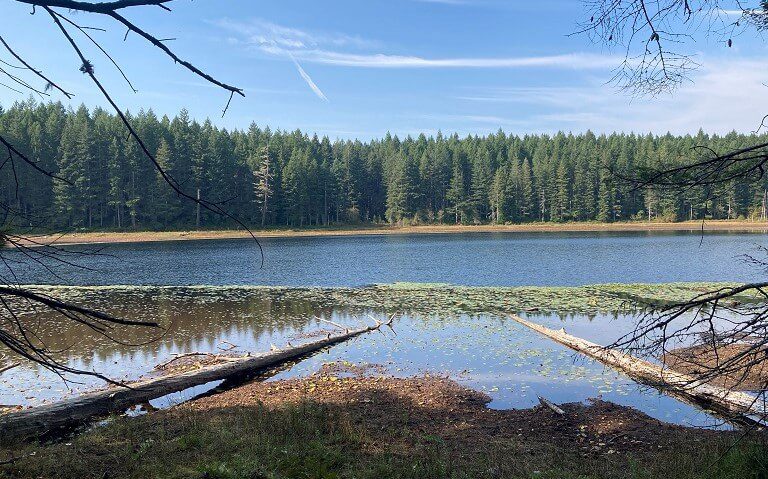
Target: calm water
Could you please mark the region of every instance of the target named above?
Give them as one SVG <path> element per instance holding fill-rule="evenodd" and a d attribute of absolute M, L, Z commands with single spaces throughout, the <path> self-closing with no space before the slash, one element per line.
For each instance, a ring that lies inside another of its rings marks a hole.
<path fill-rule="evenodd" d="M 504 286 L 525 285 L 576 285 L 615 282 L 748 281 L 761 278 L 761 272 L 739 258 L 767 240 L 765 234 L 666 233 L 533 233 L 414 235 L 264 239 L 266 262 L 262 270 L 257 247 L 249 240 L 193 241 L 115 245 L 107 247 L 100 254 L 69 258 L 86 268 L 75 270 L 48 263 L 53 272 L 38 267 L 16 272 L 20 283 L 91 285 L 238 285 L 351 286 L 402 281 Z M 443 374 L 492 396 L 491 408 L 531 407 L 539 394 L 557 402 L 582 401 L 595 396 L 637 408 L 657 418 L 681 424 L 710 425 L 717 421 L 697 410 L 632 382 L 626 377 L 578 355 L 514 323 L 493 317 L 420 317 L 405 314 L 396 324 L 397 336 L 371 334 L 333 348 L 278 374 L 276 378 L 311 374 L 331 360 L 382 364 L 391 375 Z M 369 313 L 383 315 L 381 311 L 352 311 L 318 303 L 265 299 L 252 288 L 170 289 L 136 288 L 119 291 L 93 290 L 86 294 L 83 303 L 134 319 L 158 319 L 173 326 L 166 336 L 140 347 L 122 346 L 49 318 L 49 348 L 65 348 L 59 359 L 77 368 L 93 369 L 117 379 L 137 379 L 177 352 L 215 352 L 234 343 L 239 351 L 261 351 L 299 341 L 301 333 L 329 327 L 313 318 L 318 315 L 352 325 Z M 82 384 L 64 384 L 60 379 L 30 363 L 0 375 L 0 405 L 33 405 L 71 395 L 98 385 L 94 380 L 82 379 Z M 575 316 L 564 321 L 569 332 L 607 345 L 632 324 L 628 318 Z M 188 399 L 204 387 L 159 400 L 159 405 Z M 564 325 L 558 317 L 540 316 L 535 320 L 557 328 Z M 132 334 L 124 339 L 134 343 L 144 340 Z"/>
<path fill-rule="evenodd" d="M 511 286 L 520 285 L 577 285 L 614 282 L 746 281 L 760 279 L 761 271 L 739 259 L 742 254 L 756 251 L 756 244 L 766 245 L 766 235 L 755 233 L 714 233 L 678 232 L 628 233 L 531 233 L 408 235 L 263 239 L 265 266 L 261 270 L 258 250 L 251 240 L 219 240 L 113 245 L 105 248 L 100 256 L 74 257 L 73 261 L 88 268 L 76 271 L 51 265 L 59 277 L 39 267 L 21 272 L 18 279 L 23 283 L 93 285 L 123 284 L 138 285 L 230 285 L 351 286 L 402 281 L 415 282 L 438 282 L 468 285 Z"/>
<path fill-rule="evenodd" d="M 274 376 L 271 380 L 308 375 L 318 371 L 325 363 L 339 361 L 384 366 L 386 375 L 401 377 L 427 374 L 447 376 L 467 386 L 490 394 L 492 408 L 523 408 L 538 404 L 537 394 L 558 402 L 584 401 L 596 397 L 637 408 L 652 416 L 671 422 L 704 426 L 716 425 L 717 421 L 694 408 L 638 385 L 625 376 L 583 357 L 509 320 L 485 315 L 448 317 L 403 315 L 394 324 L 395 333 L 368 334 L 320 353 Z M 114 314 L 132 313 L 134 317 L 152 316 L 173 327 L 157 341 L 138 347 L 118 345 L 69 324 L 62 328 L 60 321 L 48 340 L 50 347 L 70 346 L 59 358 L 71 366 L 105 372 L 114 378 L 130 380 L 151 373 L 154 366 L 181 352 L 218 352 L 234 344 L 239 352 L 269 350 L 272 345 L 282 347 L 290 340 L 294 345 L 307 340 L 301 334 L 331 327 L 314 318 L 320 316 L 341 324 L 356 325 L 370 313 L 384 319 L 386 314 L 379 311 L 356 311 L 305 301 L 275 301 L 252 289 L 202 290 L 158 290 L 142 289 L 113 292 L 105 290 L 88 292 L 83 300 L 93 299 Z M 98 381 L 81 378 L 82 384 L 66 385 L 54 375 L 32 364 L 24 364 L 0 376 L 0 404 L 32 405 L 73 395 L 98 385 Z M 561 327 L 594 341 L 606 343 L 630 324 L 626 318 L 601 316 L 591 319 L 581 316 L 562 318 L 541 314 L 532 319 L 553 327 Z M 207 388 L 200 387 L 154 401 L 155 406 L 165 406 L 192 398 Z"/>

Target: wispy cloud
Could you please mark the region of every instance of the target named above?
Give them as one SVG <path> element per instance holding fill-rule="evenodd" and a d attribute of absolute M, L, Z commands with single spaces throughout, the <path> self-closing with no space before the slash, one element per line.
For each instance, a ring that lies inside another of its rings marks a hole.
<path fill-rule="evenodd" d="M 521 119 L 512 119 L 504 117 L 491 115 L 453 114 L 429 114 L 427 115 L 418 115 L 417 118 L 431 121 L 432 122 L 436 121 L 442 124 L 467 124 L 467 123 L 484 125 L 486 129 L 489 125 L 493 127 L 508 126 L 521 126 Z"/>
<path fill-rule="evenodd" d="M 315 46 L 329 44 L 337 46 L 353 45 L 360 46 L 370 44 L 364 40 L 353 36 L 338 34 L 318 34 L 276 24 L 259 19 L 255 19 L 248 22 L 239 22 L 223 19 L 213 23 L 221 27 L 227 29 L 240 35 L 240 38 L 230 37 L 227 42 L 234 45 L 243 44 L 249 47 L 256 47 L 264 51 L 289 58 L 295 66 L 299 74 L 316 96 L 324 101 L 329 102 L 327 97 L 306 71 L 299 63 L 294 53 Z"/>
<path fill-rule="evenodd" d="M 601 101 L 606 94 L 598 84 L 591 88 L 577 87 L 523 87 L 491 88 L 469 94 L 456 96 L 455 99 L 473 102 L 490 103 L 507 103 L 530 104 L 557 107 L 568 107 L 576 104 L 582 105 Z"/>
<path fill-rule="evenodd" d="M 329 65 L 362 68 L 409 68 L 413 69 L 436 68 L 559 68 L 583 70 L 614 68 L 621 60 L 604 55 L 581 53 L 572 53 L 540 56 L 431 58 L 422 56 L 361 52 L 354 50 L 371 50 L 378 47 L 378 42 L 340 33 L 311 32 L 279 25 L 261 20 L 255 20 L 246 23 L 222 20 L 216 24 L 240 36 L 230 41 L 266 54 L 279 57 L 292 57 L 299 61 Z"/>
<path fill-rule="evenodd" d="M 506 69 L 554 70 L 558 72 L 533 72 L 524 79 L 516 75 L 517 81 L 534 81 L 530 86 L 514 85 L 507 87 L 465 89 L 460 95 L 449 95 L 433 115 L 424 115 L 424 109 L 406 116 L 411 127 L 427 130 L 441 128 L 480 133 L 501 126 L 515 133 L 550 132 L 559 130 L 608 132 L 617 131 L 690 133 L 701 127 L 710 132 L 753 131 L 768 108 L 768 97 L 764 83 L 768 77 L 768 63 L 743 58 L 701 57 L 702 66 L 694 75 L 693 81 L 671 96 L 648 99 L 630 99 L 604 83 L 608 72 L 623 60 L 614 56 L 579 52 L 552 55 L 483 57 L 471 55 L 444 58 L 387 52 L 380 43 L 355 36 L 329 32 L 311 32 L 258 20 L 250 22 L 220 21 L 217 25 L 228 30 L 239 47 L 292 62 L 301 77 L 318 98 L 329 100 L 303 67 L 314 64 L 349 68 L 388 69 Z M 493 74 L 491 81 L 502 76 Z"/>
<path fill-rule="evenodd" d="M 440 4 L 438 5 L 457 6 L 482 7 L 517 7 L 520 5 L 515 5 L 515 2 L 511 2 L 508 0 L 409 0 L 415 3 Z"/>
<path fill-rule="evenodd" d="M 323 64 L 349 67 L 368 68 L 549 68 L 586 69 L 609 69 L 614 67 L 618 64 L 618 60 L 608 56 L 578 53 L 568 54 L 524 57 L 472 58 L 428 58 L 424 57 L 381 54 L 358 54 L 346 53 L 324 50 L 291 50 L 278 47 L 270 46 L 260 48 L 263 52 L 275 55 L 281 55 L 289 52 L 296 57 L 304 61 Z"/>
<path fill-rule="evenodd" d="M 746 8 L 742 10 L 729 10 L 725 9 L 719 10 L 714 10 L 714 12 L 729 16 L 741 16 L 762 15 L 766 15 L 765 9 L 760 8 Z"/>
<path fill-rule="evenodd" d="M 238 37 L 231 38 L 231 42 L 264 47 L 275 47 L 293 49 L 309 49 L 324 46 L 363 48 L 373 48 L 379 45 L 378 42 L 365 39 L 358 36 L 335 32 L 317 32 L 279 25 L 262 19 L 253 19 L 246 21 L 237 21 L 225 18 L 213 22 L 213 24 L 237 34 Z"/>
<path fill-rule="evenodd" d="M 278 95 L 295 95 L 303 92 L 303 91 L 287 89 L 262 88 L 245 85 L 240 87 L 247 93 Z M 221 91 L 220 87 L 209 82 L 201 81 L 177 80 L 169 80 L 166 82 L 170 85 L 194 88 L 207 89 Z"/>
<path fill-rule="evenodd" d="M 701 128 L 708 132 L 725 133 L 731 131 L 750 132 L 756 128 L 768 108 L 768 88 L 764 83 L 768 75 L 768 66 L 757 60 L 710 58 L 702 60 L 702 67 L 689 84 L 672 95 L 655 98 L 630 99 L 610 86 L 598 81 L 581 86 L 488 88 L 453 98 L 463 101 L 458 108 L 478 110 L 506 111 L 510 103 L 526 104 L 518 114 L 523 132 L 552 132 L 560 130 L 584 131 L 589 129 L 600 132 L 624 131 L 685 134 L 692 133 Z"/>
<path fill-rule="evenodd" d="M 324 93 L 317 85 L 292 55 L 290 57 L 297 69 L 300 75 L 315 94 L 317 96 L 321 99 L 327 102 L 329 101 Z"/>

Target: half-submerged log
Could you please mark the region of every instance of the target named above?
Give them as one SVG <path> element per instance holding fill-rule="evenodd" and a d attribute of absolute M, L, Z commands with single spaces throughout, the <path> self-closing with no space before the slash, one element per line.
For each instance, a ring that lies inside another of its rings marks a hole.
<path fill-rule="evenodd" d="M 305 344 L 244 357 L 231 359 L 222 364 L 209 365 L 193 371 L 152 379 L 140 381 L 83 394 L 76 397 L 11 413 L 0 415 L 0 436 L 3 440 L 31 438 L 64 428 L 81 425 L 92 418 L 125 411 L 130 407 L 139 404 L 196 386 L 274 367 L 366 333 L 378 330 L 385 325 L 391 325 L 392 318 L 386 323 L 378 322 L 373 326 L 356 329 L 345 329 L 343 333 L 334 335 L 328 334 L 325 338 Z"/>
<path fill-rule="evenodd" d="M 623 372 L 639 382 L 653 387 L 684 402 L 715 413 L 718 416 L 736 425 L 754 425 L 766 422 L 766 410 L 762 409 L 757 397 L 753 395 L 724 388 L 699 381 L 695 378 L 613 349 L 604 347 L 566 333 L 564 329 L 554 330 L 511 314 L 511 319 L 555 341 Z"/>

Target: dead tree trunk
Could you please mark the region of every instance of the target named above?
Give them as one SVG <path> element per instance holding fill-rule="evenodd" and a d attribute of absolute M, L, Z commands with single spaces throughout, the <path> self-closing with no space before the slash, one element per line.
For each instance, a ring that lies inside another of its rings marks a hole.
<path fill-rule="evenodd" d="M 616 350 L 607 348 L 568 334 L 563 330 L 554 330 L 519 317 L 515 315 L 510 315 L 511 319 L 555 341 L 623 372 L 639 382 L 654 387 L 671 396 L 682 401 L 713 412 L 724 419 L 737 425 L 753 424 L 766 419 L 766 411 L 759 406 L 758 398 L 749 394 L 730 390 L 698 381 L 694 378 Z"/>
<path fill-rule="evenodd" d="M 205 366 L 198 370 L 159 378 L 140 381 L 126 385 L 88 393 L 69 399 L 16 412 L 0 415 L 0 428 L 3 440 L 33 438 L 42 434 L 59 429 L 79 425 L 94 417 L 121 412 L 134 405 L 143 403 L 176 392 L 213 381 L 220 380 L 273 367 L 350 339 L 365 333 L 377 330 L 383 325 L 391 325 L 391 319 L 389 323 L 378 323 L 374 326 L 351 330 L 302 345 L 241 358 L 232 359 L 223 364 Z"/>

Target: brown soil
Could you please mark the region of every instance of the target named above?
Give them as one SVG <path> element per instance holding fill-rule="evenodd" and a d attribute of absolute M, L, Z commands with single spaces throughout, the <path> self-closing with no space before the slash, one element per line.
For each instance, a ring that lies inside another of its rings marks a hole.
<path fill-rule="evenodd" d="M 374 226 L 339 229 L 332 228 L 291 230 L 293 229 L 254 231 L 255 235 L 260 238 L 275 237 L 342 236 L 400 234 L 435 234 L 481 232 L 579 232 L 606 231 L 698 231 L 702 229 L 702 221 L 689 221 L 674 223 L 646 222 L 599 223 L 595 222 L 575 223 L 540 223 L 516 225 L 474 225 L 470 226 L 448 225 L 399 227 L 391 226 Z M 102 232 L 72 233 L 61 235 L 44 235 L 32 237 L 33 241 L 45 244 L 53 243 L 58 245 L 147 242 L 163 241 L 250 238 L 249 234 L 244 231 L 231 230 L 225 231 L 131 232 Z M 768 223 L 745 221 L 726 221 L 721 220 L 704 222 L 704 231 L 739 231 L 768 232 Z"/>
<path fill-rule="evenodd" d="M 512 478 L 589 478 L 664 477 L 670 479 L 764 477 L 764 448 L 756 441 L 736 433 L 688 428 L 663 423 L 633 409 L 601 401 L 560 405 L 566 412 L 561 416 L 546 407 L 503 411 L 487 409 L 488 397 L 445 378 L 425 376 L 402 379 L 385 377 L 376 365 L 357 365 L 342 361 L 329 365 L 310 378 L 251 383 L 172 408 L 133 418 L 115 418 L 108 427 L 96 428 L 66 441 L 45 445 L 12 445 L 0 451 L 0 458 L 10 458 L 5 466 L 0 465 L 0 477 L 72 479 L 118 477 L 141 479 L 148 477 L 181 478 L 373 478 L 396 477 L 425 479 Z"/>
<path fill-rule="evenodd" d="M 765 389 L 768 385 L 768 348 L 759 348 L 750 352 L 750 347 L 746 342 L 727 345 L 720 345 L 715 349 L 710 345 L 700 345 L 672 350 L 664 358 L 665 364 L 676 371 L 696 377 L 702 375 L 708 376 L 715 373 L 718 367 L 731 360 L 738 355 L 743 354 L 743 356 L 727 367 L 727 371 L 722 374 L 717 374 L 715 378 L 709 382 L 718 386 L 744 391 L 752 391 Z"/>
<path fill-rule="evenodd" d="M 275 410 L 290 404 L 316 403 L 344 411 L 354 423 L 365 424 L 367 430 L 380 431 L 382 444 L 392 436 L 386 432 L 406 428 L 414 433 L 414 437 L 439 437 L 457 454 L 482 451 L 499 444 L 522 441 L 528 453 L 541 447 L 565 449 L 569 453 L 588 455 L 630 452 L 634 454 L 657 453 L 683 441 L 699 441 L 722 433 L 682 427 L 661 422 L 634 409 L 595 399 L 588 404 L 578 403 L 561 404 L 566 415 L 561 416 L 543 406 L 520 410 L 492 410 L 485 406 L 491 400 L 487 395 L 464 387 L 447 378 L 426 376 L 405 379 L 366 374 L 370 369 L 361 371 L 336 364 L 308 378 L 251 383 L 219 394 L 203 398 L 181 405 L 177 409 L 207 412 L 225 409 L 232 410 L 257 406 Z M 338 377 L 339 372 L 351 372 L 353 377 Z M 410 444 L 387 445 L 407 449 Z"/>
<path fill-rule="evenodd" d="M 385 366 L 378 364 L 363 363 L 359 364 L 351 363 L 347 361 L 337 361 L 323 364 L 316 375 L 329 377 L 334 376 L 355 376 L 359 377 L 366 376 L 382 376 L 386 375 L 388 370 Z"/>

